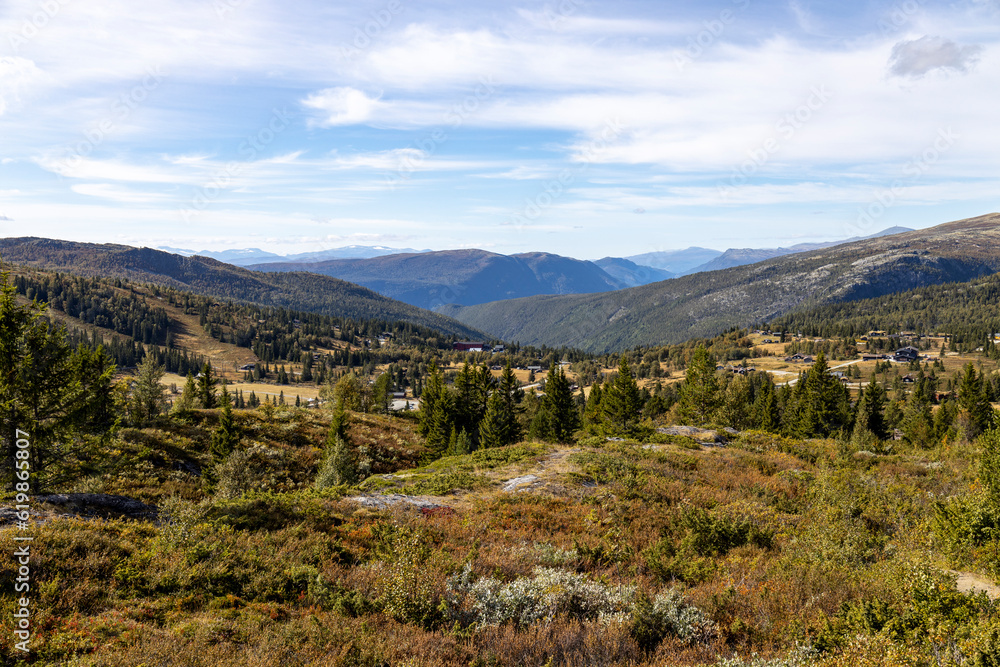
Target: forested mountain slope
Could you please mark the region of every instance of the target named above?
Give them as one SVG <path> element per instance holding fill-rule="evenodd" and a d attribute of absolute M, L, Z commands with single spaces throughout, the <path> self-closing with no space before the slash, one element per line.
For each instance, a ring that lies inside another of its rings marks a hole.
<path fill-rule="evenodd" d="M 481 338 L 483 333 L 454 320 L 383 296 L 363 287 L 341 280 L 311 273 L 264 273 L 241 268 L 204 257 L 186 257 L 157 250 L 112 244 L 94 244 L 36 238 L 0 238 L 0 257 L 3 261 L 88 276 L 118 277 L 188 290 L 213 297 L 295 309 L 316 313 L 363 320 L 404 321 L 464 337 Z"/>
<path fill-rule="evenodd" d="M 448 304 L 472 305 L 490 301 L 546 294 L 564 294 L 598 292 L 619 289 L 629 284 L 611 276 L 595 263 L 542 252 L 526 253 L 508 256 L 475 249 L 463 249 L 411 254 L 398 254 L 362 259 L 342 259 L 305 263 L 269 263 L 256 265 L 251 268 L 267 272 L 308 271 L 335 277 L 363 285 L 382 294 L 420 307 L 432 309 Z"/>
<path fill-rule="evenodd" d="M 1000 271 L 1000 214 L 992 214 L 940 225 L 932 228 L 861 241 L 717 271 L 702 273 L 605 294 L 536 297 L 441 310 L 470 325 L 507 340 L 531 344 L 564 344 L 595 352 L 626 349 L 639 345 L 654 345 L 713 335 L 732 327 L 773 319 L 798 308 L 870 298 L 930 285 L 971 280 Z"/>

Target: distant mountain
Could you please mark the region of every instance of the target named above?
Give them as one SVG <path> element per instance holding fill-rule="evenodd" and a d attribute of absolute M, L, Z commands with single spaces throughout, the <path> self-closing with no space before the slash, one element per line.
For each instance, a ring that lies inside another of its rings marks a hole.
<path fill-rule="evenodd" d="M 385 297 L 366 288 L 337 279 L 311 273 L 267 273 L 257 272 L 201 256 L 186 257 L 153 249 L 110 244 L 94 244 L 36 238 L 0 238 L 0 257 L 2 261 L 77 274 L 127 278 L 136 281 L 172 286 L 221 299 L 228 299 L 363 320 L 404 321 L 467 338 L 483 338 L 483 333 L 449 318 Z"/>
<path fill-rule="evenodd" d="M 840 241 L 820 243 L 804 243 L 785 248 L 757 249 L 729 249 L 719 256 L 706 263 L 691 270 L 687 273 L 693 273 L 719 270 L 754 263 L 781 256 L 836 246 L 861 240 L 886 236 L 913 231 L 909 228 L 896 226 L 869 236 L 861 237 L 855 237 Z"/>
<path fill-rule="evenodd" d="M 648 266 L 644 266 L 623 258 L 606 257 L 593 262 L 615 279 L 627 287 L 639 286 L 672 278 L 677 276 L 669 271 Z"/>
<path fill-rule="evenodd" d="M 626 257 L 626 259 L 636 264 L 664 270 L 677 275 L 683 275 L 723 254 L 721 251 L 699 247 L 690 247 L 683 250 L 675 250 L 652 252 Z"/>
<path fill-rule="evenodd" d="M 333 259 L 346 258 L 370 258 L 388 255 L 399 254 L 427 253 L 432 251 L 428 249 L 420 250 L 409 248 L 391 248 L 383 246 L 369 246 L 352 245 L 321 251 L 289 255 L 278 261 L 291 262 L 316 262 Z"/>
<path fill-rule="evenodd" d="M 267 261 L 280 261 L 282 257 L 274 253 L 269 252 L 256 248 L 250 248 L 246 249 L 236 249 L 221 251 L 200 251 L 197 255 L 211 258 L 223 262 L 240 266 Z"/>
<path fill-rule="evenodd" d="M 307 271 L 335 277 L 365 286 L 387 296 L 424 308 L 433 309 L 449 304 L 471 305 L 491 301 L 543 294 L 568 294 L 611 291 L 624 287 L 626 283 L 616 280 L 594 263 L 541 252 L 519 254 L 507 256 L 476 249 L 464 249 L 410 254 L 397 254 L 365 259 L 340 259 L 309 263 L 270 263 L 254 265 L 254 269 L 268 272 Z"/>
<path fill-rule="evenodd" d="M 199 256 L 208 257 L 239 266 L 244 266 L 273 262 L 315 262 L 338 258 L 368 258 L 392 254 L 430 252 L 430 250 L 398 249 L 381 246 L 368 246 L 352 245 L 333 249 L 288 255 L 280 255 L 257 248 L 235 249 L 216 251 L 203 250 L 197 251 L 160 245 L 157 249 L 184 256 Z"/>
<path fill-rule="evenodd" d="M 923 286 L 966 281 L 1000 271 L 1000 214 L 992 214 L 926 229 L 873 238 L 716 271 L 699 273 L 607 294 L 541 296 L 439 310 L 496 337 L 523 343 L 575 346 L 593 352 L 618 351 L 638 345 L 655 345 L 714 335 L 729 328 L 771 320 L 799 308 L 877 297 Z"/>

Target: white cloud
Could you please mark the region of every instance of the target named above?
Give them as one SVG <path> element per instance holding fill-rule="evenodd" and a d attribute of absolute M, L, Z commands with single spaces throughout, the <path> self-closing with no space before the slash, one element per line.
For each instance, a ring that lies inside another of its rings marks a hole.
<path fill-rule="evenodd" d="M 0 57 L 0 115 L 3 115 L 11 104 L 19 102 L 24 88 L 40 79 L 41 72 L 34 62 L 20 57 Z"/>
<path fill-rule="evenodd" d="M 959 45 L 950 40 L 935 36 L 924 36 L 915 40 L 899 42 L 893 48 L 889 63 L 890 72 L 895 76 L 917 78 L 937 69 L 967 73 L 978 60 L 983 48 L 978 45 Z"/>
<path fill-rule="evenodd" d="M 111 184 L 88 183 L 71 185 L 71 190 L 79 194 L 107 199 L 118 202 L 132 204 L 157 203 L 169 200 L 166 196 L 157 193 L 141 192 Z"/>
<path fill-rule="evenodd" d="M 321 112 L 321 117 L 316 121 L 319 125 L 327 127 L 342 125 L 364 124 L 374 117 L 379 109 L 383 106 L 378 97 L 370 97 L 363 91 L 348 87 L 336 87 L 323 90 L 309 96 L 302 102 L 305 107 Z"/>

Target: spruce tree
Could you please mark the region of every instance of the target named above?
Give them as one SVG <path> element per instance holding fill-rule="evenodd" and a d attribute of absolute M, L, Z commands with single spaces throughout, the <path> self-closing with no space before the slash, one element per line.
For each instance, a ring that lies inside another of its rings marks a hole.
<path fill-rule="evenodd" d="M 707 425 L 715 419 L 720 403 L 718 380 L 716 376 L 716 365 L 704 345 L 699 345 L 694 352 L 685 374 L 685 379 L 681 386 L 678 405 L 678 416 L 683 423 L 698 426 Z"/>
<path fill-rule="evenodd" d="M 860 433 L 864 432 L 871 433 L 877 440 L 884 440 L 890 437 L 884 414 L 886 407 L 886 393 L 873 374 L 868 385 L 862 389 L 855 410 L 855 432 Z"/>
<path fill-rule="evenodd" d="M 240 439 L 238 428 L 234 421 L 229 393 L 225 386 L 223 386 L 221 400 L 222 410 L 217 428 L 213 431 L 210 442 L 210 453 L 215 466 L 221 464 L 238 446 Z M 207 477 L 209 482 L 213 484 L 217 481 L 213 470 Z"/>
<path fill-rule="evenodd" d="M 206 362 L 203 367 L 200 377 L 198 379 L 198 400 L 201 408 L 206 409 L 216 408 L 217 402 L 215 391 L 216 380 L 212 377 L 212 368 L 210 364 Z"/>
<path fill-rule="evenodd" d="M 640 393 L 625 355 L 621 355 L 617 376 L 606 385 L 601 400 L 601 413 L 602 429 L 606 435 L 623 436 L 631 435 L 640 416 L 642 405 Z"/>
<path fill-rule="evenodd" d="M 550 438 L 557 442 L 564 443 L 571 442 L 573 434 L 579 427 L 579 415 L 570 388 L 570 384 L 561 368 L 553 362 L 550 368 L 546 381 L 544 403 L 550 419 L 549 434 Z"/>
<path fill-rule="evenodd" d="M 801 437 L 826 437 L 836 434 L 838 430 L 847 426 L 850 418 L 847 390 L 843 387 L 838 379 L 829 373 L 825 353 L 820 352 L 804 380 L 799 383 L 802 387 L 799 397 L 799 418 L 797 426 L 797 434 Z"/>
<path fill-rule="evenodd" d="M 137 424 L 141 424 L 153 417 L 159 415 L 166 400 L 165 395 L 165 389 L 161 383 L 164 372 L 163 367 L 155 361 L 152 355 L 147 354 L 138 368 L 137 375 L 132 390 L 132 405 L 133 421 Z"/>
<path fill-rule="evenodd" d="M 601 417 L 600 407 L 602 396 L 602 386 L 599 378 L 591 387 L 590 392 L 587 398 L 584 413 L 584 424 L 589 427 L 600 423 L 600 415 Z"/>
<path fill-rule="evenodd" d="M 969 362 L 965 367 L 962 377 L 958 385 L 957 397 L 959 406 L 962 412 L 963 420 L 967 425 L 966 437 L 970 440 L 974 439 L 993 426 L 993 409 L 988 399 L 988 395 L 984 382 L 984 377 L 978 374 L 973 364 Z"/>
<path fill-rule="evenodd" d="M 429 370 L 429 377 L 420 394 L 420 418 L 418 428 L 418 433 L 427 438 L 432 428 L 436 404 L 448 391 L 444 384 L 443 378 L 436 362 L 432 360 Z"/>
<path fill-rule="evenodd" d="M 198 388 L 193 374 L 190 370 L 187 375 L 186 382 L 179 400 L 175 402 L 172 412 L 182 414 L 194 409 L 197 400 Z"/>
<path fill-rule="evenodd" d="M 490 448 L 499 447 L 509 444 L 508 428 L 509 424 L 503 399 L 499 390 L 495 390 L 491 395 L 487 403 L 487 410 L 479 426 L 479 443 L 481 448 Z"/>

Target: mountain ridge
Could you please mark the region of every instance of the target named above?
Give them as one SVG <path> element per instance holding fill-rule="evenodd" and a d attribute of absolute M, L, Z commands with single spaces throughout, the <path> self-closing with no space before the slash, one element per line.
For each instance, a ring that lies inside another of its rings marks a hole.
<path fill-rule="evenodd" d="M 339 259 L 313 263 L 270 263 L 253 265 L 249 268 L 267 272 L 278 272 L 292 270 L 316 272 L 363 285 L 380 293 L 413 305 L 429 309 L 440 308 L 450 304 L 471 305 L 488 301 L 544 294 L 585 293 L 620 289 L 628 285 L 615 279 L 594 263 L 544 252 L 534 252 L 505 255 L 477 249 L 461 249 L 418 253 L 398 254 L 362 259 Z"/>
<path fill-rule="evenodd" d="M 273 274 L 257 272 L 209 258 L 197 256 L 185 257 L 155 249 L 111 244 L 95 244 L 34 237 L 0 238 L 0 259 L 6 262 L 62 271 L 78 275 L 117 277 L 186 289 L 213 297 L 365 320 L 406 321 L 438 330 L 447 335 L 482 338 L 483 332 L 441 315 L 386 297 L 364 287 L 331 277 L 302 272 Z"/>
<path fill-rule="evenodd" d="M 439 310 L 502 339 L 529 344 L 548 344 L 553 340 L 591 352 L 618 351 L 636 346 L 673 343 L 697 337 L 708 337 L 726 329 L 769 320 L 800 307 L 869 298 L 922 286 L 952 282 L 962 282 L 1000 271 L 1000 214 L 991 214 L 943 224 L 928 229 L 868 239 L 711 272 L 699 273 L 606 294 L 535 297 Z"/>

